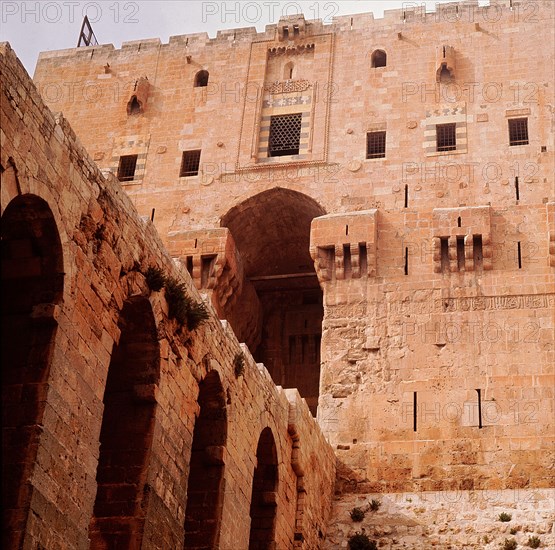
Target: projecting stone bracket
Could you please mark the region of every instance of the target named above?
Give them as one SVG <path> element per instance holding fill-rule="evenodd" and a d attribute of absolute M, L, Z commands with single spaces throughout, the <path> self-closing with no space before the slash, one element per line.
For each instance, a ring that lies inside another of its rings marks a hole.
<path fill-rule="evenodd" d="M 313 220 L 311 230 L 311 240 L 310 251 L 320 283 L 338 280 L 372 277 L 376 274 L 377 213 L 375 209 L 365 211 L 323 216 Z"/>
<path fill-rule="evenodd" d="M 150 89 L 150 84 L 147 77 L 140 77 L 135 83 L 133 92 L 127 104 L 127 115 L 144 113 Z"/>
<path fill-rule="evenodd" d="M 232 304 L 235 298 L 241 293 L 244 280 L 243 266 L 232 236 L 227 228 L 213 228 L 215 229 L 173 232 L 168 235 L 168 247 L 172 255 L 180 260 L 189 272 L 197 288 L 213 291 L 218 305 L 221 309 Z"/>
<path fill-rule="evenodd" d="M 467 207 L 440 209 L 433 209 L 433 262 L 434 272 L 439 273 L 443 271 L 455 272 L 459 271 L 492 270 L 491 213 L 491 209 L 488 205 L 479 207 Z"/>
<path fill-rule="evenodd" d="M 278 36 L 280 41 L 295 39 L 304 37 L 306 33 L 306 22 L 303 14 L 298 14 L 297 15 L 285 16 L 281 17 L 278 23 L 277 28 Z"/>
<path fill-rule="evenodd" d="M 447 45 L 443 45 L 436 48 L 436 81 L 440 83 L 442 75 L 446 70 L 449 74 L 450 79 L 455 77 L 455 51 L 453 47 Z"/>

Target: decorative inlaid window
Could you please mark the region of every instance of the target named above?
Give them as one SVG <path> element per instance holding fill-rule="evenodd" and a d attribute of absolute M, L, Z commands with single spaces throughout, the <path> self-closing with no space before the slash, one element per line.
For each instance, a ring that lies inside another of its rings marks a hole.
<path fill-rule="evenodd" d="M 299 155 L 301 133 L 302 117 L 302 113 L 297 113 L 293 114 L 271 116 L 270 131 L 268 153 L 268 157 L 295 155 Z"/>

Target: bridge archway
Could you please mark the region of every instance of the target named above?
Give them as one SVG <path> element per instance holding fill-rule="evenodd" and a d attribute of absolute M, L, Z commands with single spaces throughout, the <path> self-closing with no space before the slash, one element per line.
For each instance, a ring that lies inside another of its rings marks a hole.
<path fill-rule="evenodd" d="M 1 344 L 2 386 L 2 495 L 4 532 L 3 547 L 20 548 L 32 495 L 31 479 L 42 431 L 57 324 L 54 313 L 56 306 L 62 302 L 64 278 L 63 267 L 63 254 L 59 231 L 48 203 L 34 194 L 16 196 L 8 205 L 2 216 L 1 224 L 2 292 L 2 340 Z"/>

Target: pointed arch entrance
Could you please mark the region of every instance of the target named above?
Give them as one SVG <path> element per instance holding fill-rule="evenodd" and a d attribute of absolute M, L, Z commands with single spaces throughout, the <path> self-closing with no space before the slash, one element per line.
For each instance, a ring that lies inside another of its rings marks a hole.
<path fill-rule="evenodd" d="M 258 342 L 251 351 L 256 360 L 265 364 L 276 383 L 286 388 L 297 388 L 315 415 L 318 401 L 320 366 L 320 348 L 323 314 L 323 298 L 309 250 L 310 242 L 310 227 L 313 218 L 326 214 L 324 209 L 310 197 L 296 191 L 280 188 L 274 188 L 251 197 L 229 210 L 221 220 L 221 225 L 230 229 L 243 261 L 246 278 L 256 293 L 262 316 L 261 330 L 256 339 L 249 335 L 251 341 Z M 239 338 L 248 341 L 235 326 L 232 312 L 229 319 Z M 258 311 L 242 311 L 241 315 L 257 315 Z"/>
<path fill-rule="evenodd" d="M 1 223 L 2 303 L 1 377 L 2 385 L 2 470 L 3 548 L 20 548 L 32 495 L 31 479 L 41 435 L 57 324 L 53 314 L 56 304 L 61 303 L 63 291 L 63 255 L 59 233 L 51 210 L 45 200 L 33 195 L 21 195 L 12 200 L 3 213 Z"/>

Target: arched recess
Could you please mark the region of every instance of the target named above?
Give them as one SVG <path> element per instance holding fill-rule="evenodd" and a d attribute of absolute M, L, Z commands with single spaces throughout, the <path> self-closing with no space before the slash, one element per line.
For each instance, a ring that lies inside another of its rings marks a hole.
<path fill-rule="evenodd" d="M 2 336 L 1 346 L 2 416 L 2 476 L 3 548 L 20 548 L 31 499 L 32 488 L 30 482 L 41 434 L 56 330 L 56 307 L 62 300 L 64 279 L 63 268 L 63 255 L 59 232 L 51 210 L 44 200 L 34 195 L 27 194 L 16 197 L 8 205 L 1 218 Z"/>
<path fill-rule="evenodd" d="M 294 77 L 294 64 L 291 60 L 284 65 L 283 76 L 283 80 L 292 80 Z"/>
<path fill-rule="evenodd" d="M 378 49 L 373 52 L 371 58 L 371 64 L 372 68 L 378 68 L 387 66 L 387 55 L 385 51 Z"/>
<path fill-rule="evenodd" d="M 194 83 L 194 87 L 206 87 L 208 86 L 209 78 L 209 72 L 206 70 L 202 70 L 198 72 L 197 72 L 195 76 Z"/>
<path fill-rule="evenodd" d="M 199 385 L 198 404 L 200 408 L 199 415 L 195 423 L 187 489 L 187 501 L 185 523 L 185 549 L 206 550 L 219 548 L 219 539 L 224 490 L 225 448 L 227 437 L 226 397 L 217 371 L 211 370 Z"/>
<path fill-rule="evenodd" d="M 250 511 L 251 524 L 249 542 L 249 550 L 273 550 L 275 541 L 275 532 L 277 508 L 278 468 L 277 454 L 275 442 L 271 429 L 267 427 L 261 432 L 257 448 L 256 457 L 257 461 L 254 473 L 252 491 Z"/>
<path fill-rule="evenodd" d="M 121 312 L 118 325 L 121 332 L 119 343 L 113 349 L 104 395 L 104 409 L 100 437 L 100 453 L 97 471 L 97 492 L 90 529 L 91 548 L 120 548 L 139 549 L 141 544 L 148 501 L 147 475 L 153 432 L 156 406 L 155 391 L 160 377 L 160 353 L 155 321 L 150 302 L 146 297 L 136 296 L 126 301 Z"/>
<path fill-rule="evenodd" d="M 250 350 L 257 361 L 265 364 L 276 383 L 286 388 L 298 388 L 300 393 L 307 401 L 312 413 L 316 414 L 319 386 L 320 364 L 320 347 L 323 313 L 323 297 L 309 252 L 310 240 L 310 228 L 312 219 L 325 214 L 324 209 L 310 197 L 296 191 L 280 188 L 274 188 L 254 196 L 230 209 L 221 220 L 221 225 L 229 228 L 242 258 L 246 278 L 256 293 L 255 299 L 262 312 L 262 324 L 258 326 L 257 338 L 252 337 L 252 325 L 246 321 L 259 314 L 250 299 L 248 308 L 240 298 L 235 304 L 235 309 L 227 312 L 229 321 L 241 341 L 254 341 L 258 344 Z"/>

